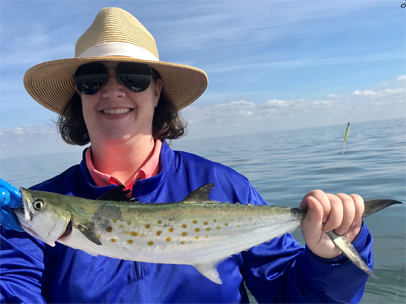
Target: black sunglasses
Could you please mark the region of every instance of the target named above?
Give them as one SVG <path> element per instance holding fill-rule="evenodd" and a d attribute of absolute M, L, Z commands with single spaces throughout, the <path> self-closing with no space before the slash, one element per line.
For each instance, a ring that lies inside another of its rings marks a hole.
<path fill-rule="evenodd" d="M 122 62 L 117 65 L 116 70 L 116 76 L 119 83 L 120 83 L 132 91 L 137 92 L 145 91 L 149 87 L 151 80 L 151 76 L 155 78 L 161 78 L 158 72 L 146 64 L 138 63 L 132 63 Z M 92 95 L 98 92 L 108 81 L 108 71 L 106 66 L 99 62 L 94 62 L 92 63 L 84 64 L 77 69 L 74 78 L 75 84 L 80 92 L 85 95 Z"/>

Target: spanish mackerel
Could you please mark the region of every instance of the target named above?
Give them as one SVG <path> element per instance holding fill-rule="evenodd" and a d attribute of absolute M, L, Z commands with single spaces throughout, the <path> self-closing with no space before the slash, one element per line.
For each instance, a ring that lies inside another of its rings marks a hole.
<path fill-rule="evenodd" d="M 301 228 L 307 211 L 294 208 L 221 203 L 208 198 L 214 184 L 206 184 L 189 194 L 184 200 L 174 203 L 151 204 L 139 203 L 132 197 L 132 203 L 117 200 L 128 200 L 121 187 L 117 187 L 95 201 L 82 198 L 21 188 L 24 208 L 13 209 L 22 227 L 26 232 L 51 246 L 55 246 L 56 241 L 70 247 L 82 250 L 94 256 L 100 255 L 120 259 L 153 263 L 178 264 L 192 265 L 203 275 L 217 284 L 222 283 L 216 268 L 217 264 L 228 257 L 284 234 Z M 331 231 L 328 234 L 338 248 L 361 269 L 370 275 L 375 276 L 358 254 L 349 241 Z M 391 205 L 401 203 L 396 201 L 383 199 L 365 202 L 365 217 Z"/>

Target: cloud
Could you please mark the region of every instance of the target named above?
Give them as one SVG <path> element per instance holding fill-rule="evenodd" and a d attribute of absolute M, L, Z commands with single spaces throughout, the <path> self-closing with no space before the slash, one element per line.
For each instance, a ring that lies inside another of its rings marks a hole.
<path fill-rule="evenodd" d="M 234 101 L 227 103 L 218 104 L 213 106 L 201 107 L 188 107 L 182 111 L 182 115 L 186 118 L 189 124 L 204 123 L 212 123 L 228 121 L 235 121 L 242 118 L 247 118 L 253 116 L 253 113 L 250 109 L 256 108 L 256 104 L 242 100 L 240 101 Z"/>
<path fill-rule="evenodd" d="M 396 78 L 396 80 L 400 82 L 405 82 L 406 80 L 406 75 L 403 75 Z"/>
<path fill-rule="evenodd" d="M 54 124 L 47 124 L 45 125 L 40 125 L 28 127 L 18 127 L 5 129 L 0 132 L 0 139 L 1 145 L 0 150 L 2 159 L 13 158 L 17 157 L 65 152 L 74 151 L 80 151 L 84 149 L 82 147 L 67 145 L 61 138 Z"/>
<path fill-rule="evenodd" d="M 353 96 L 376 96 L 376 93 L 375 92 L 371 90 L 368 90 L 362 91 L 357 90 L 353 92 Z"/>
<path fill-rule="evenodd" d="M 334 124 L 339 123 L 344 119 L 356 122 L 370 120 L 398 118 L 406 115 L 406 88 L 387 88 L 380 90 L 357 90 L 348 95 L 330 94 L 321 100 L 301 98 L 292 100 L 272 99 L 265 102 L 255 103 L 243 100 L 206 106 L 192 105 L 181 111 L 182 115 L 189 123 L 189 131 L 194 137 L 200 132 L 208 137 L 213 136 L 228 135 L 242 133 L 246 133 L 285 128 L 294 128 Z"/>

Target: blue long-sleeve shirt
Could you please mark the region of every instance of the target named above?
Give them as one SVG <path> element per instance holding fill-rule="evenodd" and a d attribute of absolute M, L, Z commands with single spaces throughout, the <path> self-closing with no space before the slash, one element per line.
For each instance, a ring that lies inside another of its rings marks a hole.
<path fill-rule="evenodd" d="M 1 290 L 1 303 L 187 303 L 248 303 L 248 296 L 243 282 L 258 301 L 263 303 L 360 302 L 368 276 L 354 265 L 344 255 L 330 261 L 317 257 L 306 247 L 302 247 L 288 234 L 230 257 L 217 266 L 223 285 L 215 284 L 200 274 L 194 267 L 186 265 L 156 264 L 121 260 L 100 256 L 96 257 L 57 243 L 55 247 L 51 247 L 25 233 L 16 232 L 1 226 L 0 282 Z M 132 190 L 132 195 L 142 202 L 175 202 L 181 200 L 198 187 L 208 183 L 215 183 L 209 198 L 217 201 L 258 205 L 266 203 L 245 177 L 229 168 L 189 153 L 173 151 L 164 143 L 162 147 L 160 162 L 160 173 L 153 177 L 136 182 Z M 33 189 L 95 199 L 115 186 L 96 187 L 83 160 L 80 164 L 72 167 L 55 177 L 31 188 Z M 367 264 L 372 268 L 372 237 L 364 224 L 360 233 L 353 244 Z"/>

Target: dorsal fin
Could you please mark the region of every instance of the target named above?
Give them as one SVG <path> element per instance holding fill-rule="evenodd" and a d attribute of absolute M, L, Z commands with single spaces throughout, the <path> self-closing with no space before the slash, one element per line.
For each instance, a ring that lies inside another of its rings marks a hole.
<path fill-rule="evenodd" d="M 127 195 L 131 193 L 131 190 L 127 189 L 126 190 L 124 185 L 117 185 L 119 186 L 115 187 L 99 197 L 97 200 L 110 201 L 127 202 L 138 203 L 138 201 L 133 197 L 132 196 L 128 197 Z"/>
<path fill-rule="evenodd" d="M 214 186 L 214 183 L 210 183 L 202 186 L 190 193 L 182 202 L 187 203 L 220 203 L 218 202 L 213 200 L 209 200 L 209 195 L 211 191 Z"/>

